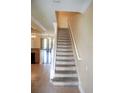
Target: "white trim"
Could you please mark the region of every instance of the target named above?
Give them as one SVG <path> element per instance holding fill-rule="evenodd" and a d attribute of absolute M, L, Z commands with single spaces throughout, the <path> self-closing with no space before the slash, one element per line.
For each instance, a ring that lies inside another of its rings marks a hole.
<path fill-rule="evenodd" d="M 53 22 L 54 30 L 55 30 L 55 34 L 57 34 L 57 22 Z"/>
<path fill-rule="evenodd" d="M 37 25 L 44 31 L 47 31 L 45 27 L 37 20 L 32 16 L 31 15 L 31 20 Z"/>
<path fill-rule="evenodd" d="M 55 36 L 53 40 L 53 44 L 52 57 L 51 69 L 50 76 L 50 82 L 55 76 L 55 69 L 56 55 L 56 49 L 57 39 L 56 41 L 57 37 L 57 23 L 55 22 L 53 23 L 55 34 Z"/>
<path fill-rule="evenodd" d="M 71 25 L 70 27 L 70 23 L 68 23 L 71 34 L 73 40 L 74 46 L 76 53 L 76 54 L 78 61 L 81 61 L 82 59 L 79 54 L 78 51 L 75 40 L 72 30 Z"/>

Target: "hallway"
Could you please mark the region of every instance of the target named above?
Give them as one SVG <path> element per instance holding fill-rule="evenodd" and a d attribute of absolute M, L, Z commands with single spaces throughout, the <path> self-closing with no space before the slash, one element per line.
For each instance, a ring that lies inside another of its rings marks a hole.
<path fill-rule="evenodd" d="M 93 75 L 92 71 L 93 67 L 92 48 L 92 37 L 93 33 L 92 28 L 93 30 L 92 23 L 92 13 L 93 15 L 92 8 L 92 2 L 87 2 L 89 3 L 87 7 L 86 6 L 86 11 L 83 12 L 81 6 L 82 8 L 83 0 L 82 3 L 77 1 L 76 0 L 77 4 L 76 5 L 75 0 L 71 0 L 75 2 L 70 2 L 76 6 L 80 6 L 80 8 L 78 7 L 79 12 L 78 10 L 77 12 L 77 7 L 68 7 L 70 8 L 64 6 L 63 9 L 58 9 L 59 3 L 57 3 L 54 5 L 51 4 L 55 4 L 55 2 L 48 2 L 45 0 L 33 0 L 32 5 L 32 15 L 31 19 L 32 23 L 32 43 L 31 41 L 32 46 L 31 48 L 35 50 L 36 49 L 37 51 L 35 56 L 35 60 L 39 58 L 40 58 L 38 63 L 34 62 L 37 64 L 32 64 L 31 83 L 31 89 L 32 93 L 92 93 L 93 89 L 93 79 Z M 60 2 L 60 4 L 64 5 L 65 4 L 70 4 L 68 1 L 68 3 L 64 0 L 65 2 Z M 50 8 L 49 8 L 45 6 L 51 6 L 51 9 L 55 7 L 56 11 L 52 9 L 50 12 Z M 50 52 L 49 49 L 53 49 Z M 51 44 L 48 43 L 51 42 Z M 36 11 L 39 10 L 41 11 Z M 50 41 L 48 40 L 51 39 Z M 38 56 L 36 55 L 39 54 Z"/>
<path fill-rule="evenodd" d="M 30 93 L 80 93 L 78 88 L 76 87 L 66 87 L 68 86 L 64 87 L 62 87 L 58 86 L 60 87 L 55 87 L 50 81 L 49 76 L 50 78 L 50 65 L 46 64 L 48 65 L 43 64 L 45 65 L 39 64 L 32 64 L 31 67 L 31 90 L 32 92 Z"/>

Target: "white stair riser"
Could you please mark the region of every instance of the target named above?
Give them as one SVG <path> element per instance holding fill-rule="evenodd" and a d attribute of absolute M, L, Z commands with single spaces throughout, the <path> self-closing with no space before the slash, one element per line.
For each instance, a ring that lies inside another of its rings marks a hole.
<path fill-rule="evenodd" d="M 58 78 L 71 77 L 69 78 L 73 77 L 77 77 L 77 74 L 55 74 L 55 77 Z"/>
<path fill-rule="evenodd" d="M 59 45 L 56 47 L 72 47 L 69 45 L 70 46 L 66 45 Z"/>
<path fill-rule="evenodd" d="M 56 62 L 56 65 L 75 65 L 75 63 L 73 62 Z"/>
<path fill-rule="evenodd" d="M 74 71 L 77 69 L 74 67 L 57 67 L 54 69 L 61 71 L 71 71 L 69 70 Z"/>
<path fill-rule="evenodd" d="M 58 52 L 55 54 L 60 55 L 72 55 L 73 53 L 68 52 L 70 53 L 66 52 Z"/>
<path fill-rule="evenodd" d="M 78 86 L 78 82 L 54 82 L 52 83 L 56 86 Z"/>
<path fill-rule="evenodd" d="M 56 59 L 63 59 L 61 60 L 66 59 L 74 59 L 74 57 L 70 57 L 66 56 L 68 57 L 63 57 L 57 56 Z"/>
<path fill-rule="evenodd" d="M 60 48 L 62 49 L 58 48 L 56 49 L 62 51 L 63 50 L 68 51 L 72 51 L 72 47 L 70 50 L 70 48 L 68 49 L 64 49 Z"/>

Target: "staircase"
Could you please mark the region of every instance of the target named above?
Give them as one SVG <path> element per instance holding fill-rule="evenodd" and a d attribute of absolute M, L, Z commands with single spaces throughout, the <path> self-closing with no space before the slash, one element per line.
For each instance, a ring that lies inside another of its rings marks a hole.
<path fill-rule="evenodd" d="M 55 71 L 55 76 L 52 81 L 54 82 L 52 83 L 56 86 L 78 86 L 78 74 L 77 76 L 75 61 L 72 47 L 71 40 L 70 36 L 69 31 L 68 29 L 60 29 L 58 30 L 57 39 L 57 43 L 56 56 Z"/>

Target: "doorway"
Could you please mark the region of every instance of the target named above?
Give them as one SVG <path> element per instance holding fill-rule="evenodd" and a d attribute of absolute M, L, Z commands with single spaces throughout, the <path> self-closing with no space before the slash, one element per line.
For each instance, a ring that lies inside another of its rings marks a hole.
<path fill-rule="evenodd" d="M 52 55 L 53 43 L 52 38 L 48 37 L 50 38 L 41 38 L 41 48 L 40 50 L 41 56 L 40 55 L 41 59 L 42 64 L 51 64 L 52 59 Z"/>

